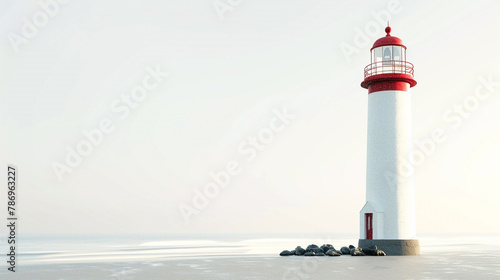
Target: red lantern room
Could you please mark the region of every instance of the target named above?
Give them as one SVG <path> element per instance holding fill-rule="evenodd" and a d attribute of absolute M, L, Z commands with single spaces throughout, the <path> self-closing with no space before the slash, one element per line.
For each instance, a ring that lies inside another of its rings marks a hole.
<path fill-rule="evenodd" d="M 415 86 L 417 82 L 414 79 L 414 67 L 412 63 L 406 61 L 406 46 L 404 46 L 402 40 L 396 37 L 390 35 L 391 29 L 389 26 L 385 28 L 386 36 L 376 40 L 371 50 L 371 62 L 364 70 L 364 80 L 361 84 L 362 87 L 368 89 L 369 93 L 384 90 L 400 90 L 404 91 L 408 90 L 408 86 L 411 87 Z"/>

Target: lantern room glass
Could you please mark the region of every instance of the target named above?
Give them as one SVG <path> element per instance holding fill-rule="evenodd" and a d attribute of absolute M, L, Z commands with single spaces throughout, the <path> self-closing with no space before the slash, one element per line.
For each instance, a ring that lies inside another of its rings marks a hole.
<path fill-rule="evenodd" d="M 406 49 L 401 46 L 391 45 L 374 48 L 371 52 L 371 61 L 373 69 L 374 70 L 372 74 L 381 73 L 405 73 L 406 57 Z"/>
<path fill-rule="evenodd" d="M 372 63 L 384 61 L 406 61 L 406 50 L 404 47 L 398 46 L 388 45 L 390 46 L 383 46 L 372 49 L 371 62 Z"/>

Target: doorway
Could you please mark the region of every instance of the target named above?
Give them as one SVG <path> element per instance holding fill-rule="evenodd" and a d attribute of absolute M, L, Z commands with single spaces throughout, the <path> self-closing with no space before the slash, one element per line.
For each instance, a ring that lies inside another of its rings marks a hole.
<path fill-rule="evenodd" d="M 373 213 L 365 213 L 365 217 L 366 233 L 366 239 L 373 239 L 373 229 L 372 225 L 373 217 Z"/>

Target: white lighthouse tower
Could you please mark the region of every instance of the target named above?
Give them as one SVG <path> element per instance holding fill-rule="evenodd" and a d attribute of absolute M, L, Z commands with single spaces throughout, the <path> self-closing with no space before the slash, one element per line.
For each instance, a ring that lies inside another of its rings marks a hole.
<path fill-rule="evenodd" d="M 388 255 L 420 255 L 419 243 L 416 237 L 414 190 L 413 177 L 406 164 L 412 154 L 412 128 L 410 88 L 416 85 L 414 78 L 414 66 L 406 60 L 406 49 L 401 39 L 390 35 L 391 27 L 386 27 L 386 36 L 376 40 L 371 50 L 371 62 L 364 70 L 364 80 L 360 85 L 368 90 L 368 127 L 367 150 L 366 203 L 360 212 L 360 238 L 358 246 L 362 248 L 372 245 L 376 245 Z"/>

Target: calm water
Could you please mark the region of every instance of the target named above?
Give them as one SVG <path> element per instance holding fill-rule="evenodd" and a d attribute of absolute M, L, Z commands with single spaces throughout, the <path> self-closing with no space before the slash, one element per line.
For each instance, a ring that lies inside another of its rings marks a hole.
<path fill-rule="evenodd" d="M 288 270 L 304 266 L 304 257 L 279 258 L 278 253 L 285 249 L 292 249 L 299 245 L 304 247 L 312 243 L 320 245 L 326 243 L 333 244 L 337 249 L 350 244 L 357 245 L 356 235 L 300 234 L 215 234 L 211 235 L 75 235 L 18 235 L 17 270 L 15 274 L 7 271 L 7 266 L 4 261 L 0 271 L 0 279 L 7 277 L 14 279 L 145 279 L 143 274 L 138 273 L 158 270 L 158 279 L 194 279 L 198 276 L 208 275 L 213 278 L 205 279 L 270 279 L 272 273 L 277 273 L 279 279 L 307 279 L 304 272 L 297 271 L 295 277 L 284 276 Z M 347 276 L 353 276 L 371 265 L 378 272 L 387 271 L 387 279 L 500 279 L 500 237 L 483 236 L 479 237 L 460 237 L 432 236 L 420 238 L 422 255 L 418 257 L 387 257 L 383 260 L 375 257 L 356 257 L 344 256 L 335 258 L 335 267 L 331 267 L 333 258 L 325 257 L 315 257 L 318 261 L 313 265 L 319 273 L 323 269 L 326 274 L 336 271 Z M 401 276 L 401 271 L 416 269 L 414 265 L 419 267 L 418 274 Z M 257 273 L 266 270 L 266 264 L 271 271 L 265 275 Z M 8 251 L 4 241 L 1 248 L 2 254 Z M 237 272 L 249 270 L 246 277 Z M 233 264 L 232 268 L 228 268 L 233 259 Z"/>

